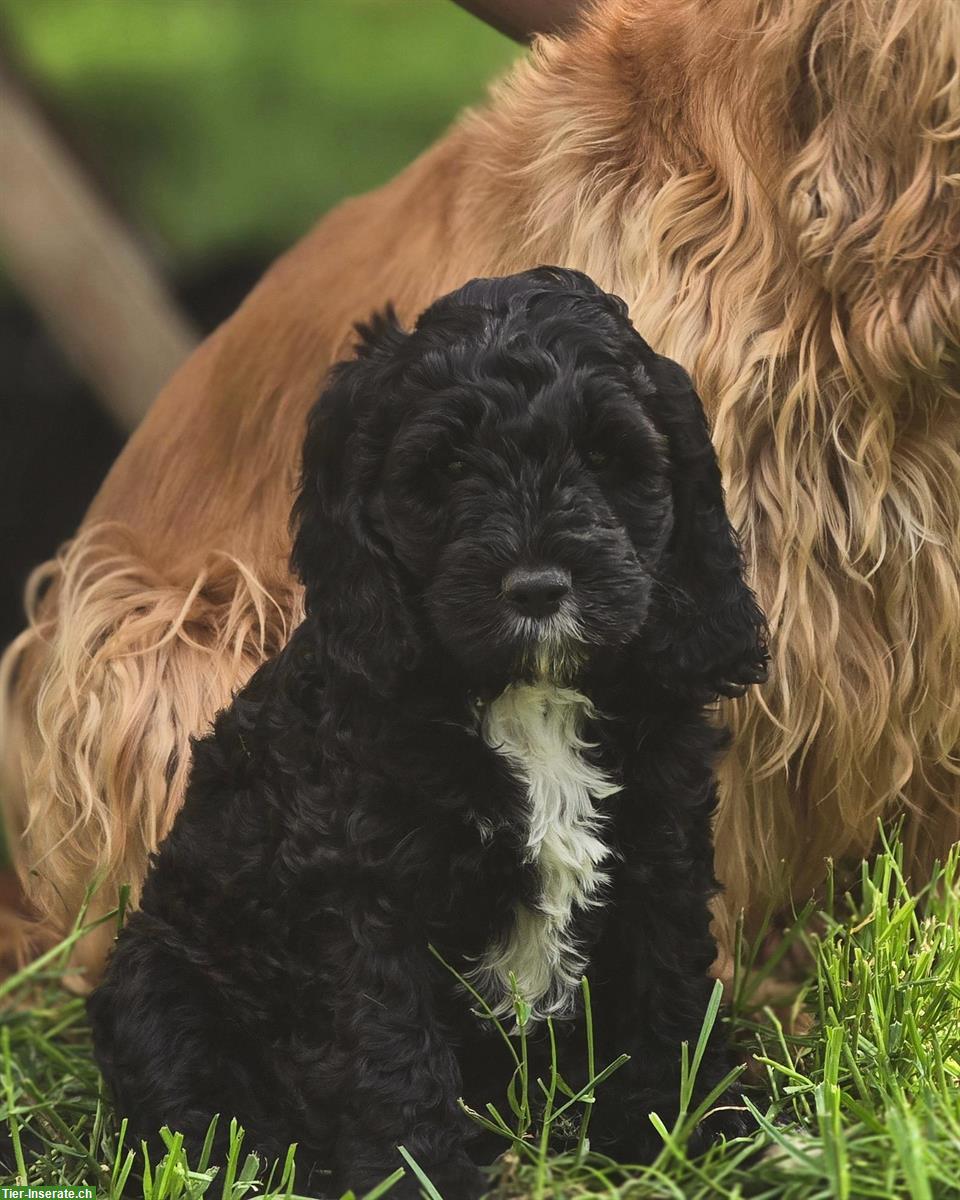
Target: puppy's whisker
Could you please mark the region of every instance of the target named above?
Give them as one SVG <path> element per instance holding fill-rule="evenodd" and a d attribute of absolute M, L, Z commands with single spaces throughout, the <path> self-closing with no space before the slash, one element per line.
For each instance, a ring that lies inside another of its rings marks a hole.
<path fill-rule="evenodd" d="M 586 640 L 577 609 L 566 601 L 556 613 L 546 617 L 516 616 L 508 629 L 513 637 L 521 641 L 520 668 L 522 672 L 544 679 L 552 679 L 558 682 L 572 677 L 582 664 Z"/>

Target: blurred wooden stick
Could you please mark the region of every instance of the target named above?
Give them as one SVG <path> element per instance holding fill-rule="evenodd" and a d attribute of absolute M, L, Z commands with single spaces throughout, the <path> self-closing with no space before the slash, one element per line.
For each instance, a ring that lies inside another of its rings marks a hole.
<path fill-rule="evenodd" d="M 589 5 L 589 0 L 455 0 L 460 6 L 516 41 L 529 41 L 536 33 L 564 33 L 575 24 L 578 17 Z"/>
<path fill-rule="evenodd" d="M 0 258 L 5 269 L 30 302 L 82 376 L 86 378 L 118 422 L 127 429 L 134 429 L 163 383 L 196 344 L 194 332 L 178 310 L 150 260 L 30 99 L 29 90 L 5 55 L 0 60 Z"/>

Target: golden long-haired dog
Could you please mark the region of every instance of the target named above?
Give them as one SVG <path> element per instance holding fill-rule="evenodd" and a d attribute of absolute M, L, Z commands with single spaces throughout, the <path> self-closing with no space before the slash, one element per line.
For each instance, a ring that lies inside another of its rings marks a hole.
<path fill-rule="evenodd" d="M 511 272 L 546 261 L 579 268 L 627 300 L 642 336 L 690 370 L 711 416 L 730 501 L 772 630 L 772 676 L 763 694 L 728 713 L 738 733 L 725 767 L 716 842 L 728 909 L 760 910 L 790 884 L 805 890 L 823 875 L 823 860 L 869 849 L 879 816 L 903 811 L 909 855 L 920 864 L 960 834 L 960 0 L 602 0 L 572 38 L 541 41 L 479 111 L 467 114 L 448 135 L 384 189 L 339 207 L 274 267 L 238 312 L 175 375 L 111 472 L 77 536 L 33 581 L 30 628 L 7 653 L 6 799 L 15 852 L 30 895 L 42 915 L 63 925 L 97 874 L 105 907 L 121 881 L 136 883 L 181 803 L 189 741 L 296 623 L 300 599 L 289 574 L 287 521 L 305 416 L 330 362 L 347 347 L 352 324 L 391 298 L 403 319 L 472 276 Z M 94 970 L 107 938 L 86 952 Z"/>

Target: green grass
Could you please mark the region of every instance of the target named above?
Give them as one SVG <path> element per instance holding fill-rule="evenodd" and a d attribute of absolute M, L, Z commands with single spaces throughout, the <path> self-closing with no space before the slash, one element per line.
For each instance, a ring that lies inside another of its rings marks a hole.
<path fill-rule="evenodd" d="M 440 134 L 462 107 L 482 99 L 486 84 L 520 52 L 512 43 L 445 0 L 0 0 L 0 15 L 22 55 L 49 94 L 58 112 L 127 211 L 180 268 L 230 248 L 270 251 L 288 244 L 336 201 L 386 181 Z"/>
<path fill-rule="evenodd" d="M 504 1092 L 473 1118 L 503 1138 L 504 1154 L 491 1170 L 491 1195 L 504 1200 L 610 1200 L 754 1198 L 905 1198 L 927 1200 L 960 1195 L 960 854 L 955 850 L 923 889 L 911 893 L 902 876 L 900 850 L 895 842 L 862 870 L 853 894 L 830 896 L 822 911 L 809 906 L 783 934 L 773 955 L 761 960 L 756 947 L 740 946 L 730 1017 L 708 1012 L 704 1037 L 712 1020 L 729 1020 L 755 1082 L 756 1136 L 717 1146 L 697 1160 L 686 1155 L 686 1139 L 704 1110 L 689 1103 L 700 1047 L 690 1047 L 682 1062 L 681 1118 L 669 1129 L 653 1115 L 664 1149 L 649 1167 L 615 1164 L 589 1150 L 590 1098 L 619 1063 L 595 1063 L 592 1086 L 571 1094 L 557 1062 L 544 1080 L 529 1079 L 526 1049 L 526 1008 L 518 999 L 518 1036 L 503 1033 Z M 66 955 L 61 947 L 0 987 L 0 1126 L 7 1121 L 17 1142 L 28 1143 L 27 1130 L 43 1139 L 45 1153 L 32 1159 L 22 1151 L 21 1172 L 33 1183 L 95 1182 L 104 1197 L 119 1197 L 124 1181 L 149 1200 L 213 1197 L 235 1200 L 254 1193 L 259 1163 L 244 1152 L 242 1132 L 235 1129 L 227 1163 L 188 1162 L 174 1134 L 163 1162 L 147 1164 L 103 1096 L 91 1057 L 82 1003 L 58 986 Z M 810 967 L 793 995 L 775 1009 L 760 1003 L 785 960 L 803 949 Z M 296 1196 L 295 1155 L 275 1166 L 265 1196 Z M 406 1155 L 406 1170 L 422 1175 L 419 1164 Z M 438 1194 L 423 1176 L 424 1195 L 436 1200 Z M 369 1197 L 389 1194 L 389 1179 Z"/>

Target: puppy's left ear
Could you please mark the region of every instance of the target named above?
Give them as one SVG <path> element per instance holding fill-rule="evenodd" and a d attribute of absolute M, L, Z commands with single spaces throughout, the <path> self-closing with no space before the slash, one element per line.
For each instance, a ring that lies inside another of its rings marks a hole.
<path fill-rule="evenodd" d="M 355 358 L 337 365 L 309 417 L 303 452 L 300 491 L 291 516 L 295 532 L 291 562 L 304 586 L 308 619 L 314 622 L 322 655 L 330 671 L 366 682 L 376 693 L 390 694 L 400 672 L 414 665 L 419 655 L 419 642 L 408 596 L 390 545 L 378 529 L 376 510 L 383 459 L 392 433 L 392 397 L 397 357 L 407 337 L 390 309 L 358 329 L 360 336 Z"/>
<path fill-rule="evenodd" d="M 674 525 L 654 587 L 647 627 L 647 648 L 662 684 L 674 690 L 729 697 L 742 694 L 746 687 L 767 678 L 767 630 L 765 618 L 744 576 L 744 562 L 739 540 L 726 514 L 721 476 L 703 408 L 687 373 L 676 363 L 651 352 L 642 364 L 646 379 L 639 379 L 645 409 L 667 442 L 673 495 Z"/>

